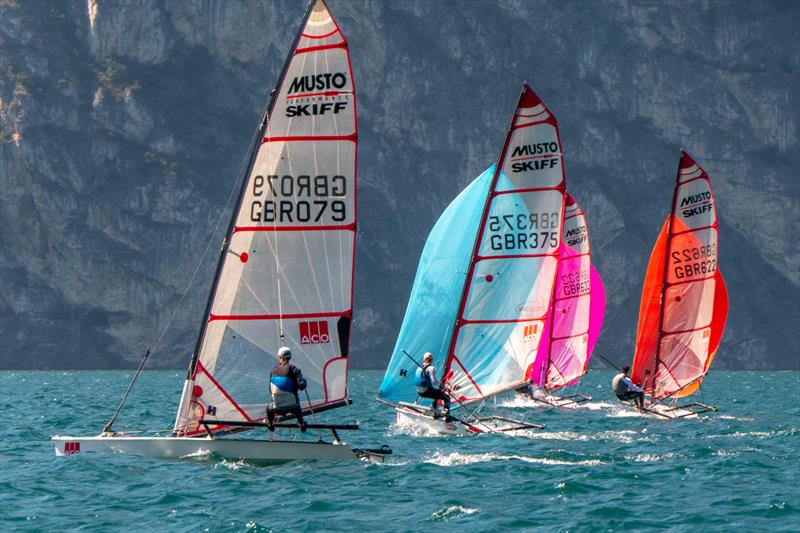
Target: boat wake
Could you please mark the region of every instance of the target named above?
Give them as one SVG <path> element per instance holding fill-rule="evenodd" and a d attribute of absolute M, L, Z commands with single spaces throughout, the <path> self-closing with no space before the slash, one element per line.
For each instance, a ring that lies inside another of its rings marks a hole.
<path fill-rule="evenodd" d="M 638 409 L 621 406 L 613 406 L 611 410 L 607 413 L 606 417 L 616 417 L 620 418 L 635 417 L 647 417 L 651 416 L 646 413 L 636 410 Z"/>
<path fill-rule="evenodd" d="M 537 409 L 554 408 L 544 403 L 522 396 L 518 395 L 498 403 L 498 406 L 510 408 L 539 408 Z M 596 402 L 591 401 L 579 403 L 569 403 L 558 407 L 561 409 L 583 409 L 591 411 L 613 408 L 614 404 L 607 402 Z"/>
<path fill-rule="evenodd" d="M 484 453 L 476 454 L 468 454 L 457 452 L 446 454 L 438 452 L 429 458 L 424 460 L 423 463 L 433 464 L 446 467 L 460 466 L 481 463 L 499 461 L 518 461 L 528 463 L 533 463 L 547 465 L 571 465 L 594 466 L 604 463 L 599 460 L 590 460 L 572 461 L 533 457 L 524 456 L 513 454 Z"/>
<path fill-rule="evenodd" d="M 233 462 L 225 459 L 213 466 L 215 469 L 220 468 L 225 468 L 229 470 L 234 471 L 238 470 L 243 467 L 252 466 L 252 465 L 242 459 L 234 461 Z"/>
<path fill-rule="evenodd" d="M 391 423 L 387 432 L 387 436 L 393 437 L 401 435 L 416 437 L 436 437 L 449 436 L 440 432 L 439 432 L 424 424 L 405 424 Z"/>
<path fill-rule="evenodd" d="M 213 455 L 213 451 L 209 449 L 202 449 L 179 457 L 181 459 L 190 459 L 203 458 L 207 458 Z"/>

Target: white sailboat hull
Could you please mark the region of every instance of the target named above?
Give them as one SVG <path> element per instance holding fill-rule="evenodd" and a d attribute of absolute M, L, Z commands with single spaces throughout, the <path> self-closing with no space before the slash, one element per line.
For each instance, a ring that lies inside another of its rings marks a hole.
<path fill-rule="evenodd" d="M 344 444 L 336 444 L 327 442 L 208 438 L 124 436 L 101 436 L 90 437 L 57 436 L 52 437 L 56 455 L 61 456 L 87 452 L 116 453 L 158 458 L 173 459 L 214 455 L 230 459 L 240 459 L 264 462 L 284 462 L 298 460 L 351 460 L 357 458 L 357 452 Z"/>
<path fill-rule="evenodd" d="M 471 433 L 465 425 L 461 423 L 452 421 L 446 421 L 443 417 L 437 418 L 419 411 L 400 406 L 396 408 L 396 422 L 398 427 L 404 429 L 408 429 L 425 433 L 441 435 L 462 435 Z"/>

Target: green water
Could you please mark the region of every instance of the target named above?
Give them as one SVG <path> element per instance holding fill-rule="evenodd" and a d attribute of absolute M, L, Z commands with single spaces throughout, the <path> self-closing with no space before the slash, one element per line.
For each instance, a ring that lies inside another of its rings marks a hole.
<path fill-rule="evenodd" d="M 326 414 L 329 420 L 358 421 L 364 430 L 346 436 L 354 446 L 390 445 L 396 454 L 385 464 L 300 462 L 268 467 L 208 457 L 170 461 L 115 455 L 85 454 L 56 458 L 48 438 L 55 434 L 96 434 L 113 411 L 131 376 L 131 372 L 0 372 L 0 398 L 6 427 L 0 464 L 0 530 L 175 531 L 423 531 L 502 531 L 506 530 L 597 531 L 643 529 L 729 531 L 800 531 L 800 468 L 797 457 L 800 440 L 800 372 L 712 372 L 700 398 L 722 410 L 698 421 L 660 421 L 617 407 L 608 390 L 609 372 L 591 372 L 578 389 L 595 397 L 589 406 L 572 411 L 501 406 L 518 404 L 510 398 L 488 409 L 546 424 L 546 428 L 514 437 L 495 435 L 440 437 L 404 434 L 392 426 L 394 411 L 373 401 L 382 374 L 377 372 L 355 372 L 351 377 L 352 406 Z M 144 372 L 116 429 L 163 429 L 171 426 L 183 377 L 183 372 Z"/>

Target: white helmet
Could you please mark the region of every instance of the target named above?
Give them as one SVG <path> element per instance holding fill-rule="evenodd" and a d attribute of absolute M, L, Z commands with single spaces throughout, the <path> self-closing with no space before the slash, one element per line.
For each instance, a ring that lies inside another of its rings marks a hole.
<path fill-rule="evenodd" d="M 286 359 L 287 360 L 291 359 L 292 355 L 291 349 L 285 346 L 283 347 L 282 347 L 278 350 L 277 357 Z"/>

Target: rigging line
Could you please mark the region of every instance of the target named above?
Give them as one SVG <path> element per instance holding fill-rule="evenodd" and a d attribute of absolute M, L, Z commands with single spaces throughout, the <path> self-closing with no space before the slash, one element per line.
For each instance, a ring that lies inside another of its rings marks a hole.
<path fill-rule="evenodd" d="M 228 195 L 225 206 L 221 210 L 216 223 L 209 237 L 207 244 L 199 258 L 195 268 L 180 298 L 169 317 L 160 334 L 156 340 L 147 351 L 131 381 L 116 411 L 104 428 L 102 432 L 110 432 L 113 425 L 121 411 L 138 377 L 151 353 L 156 353 L 172 322 L 183 303 L 189 290 L 193 284 L 199 271 L 218 232 L 224 216 L 228 209 L 237 187 L 237 183 L 234 182 Z M 257 142 L 260 130 L 260 126 L 254 133 L 250 143 L 251 147 Z M 240 165 L 238 173 L 240 176 L 250 157 L 246 157 Z"/>
<path fill-rule="evenodd" d="M 155 353 L 157 349 L 164 337 L 171 323 L 181 306 L 198 273 L 219 230 L 221 224 L 226 214 L 239 184 L 234 181 L 229 193 L 224 207 L 220 212 L 216 223 L 210 235 L 207 243 L 201 255 L 186 287 L 157 340 L 151 347 L 151 351 Z M 240 166 L 237 175 L 241 175 L 249 157 L 245 157 Z M 256 141 L 260 128 L 257 128 L 251 140 L 251 144 Z"/>
<path fill-rule="evenodd" d="M 118 416 L 135 382 L 151 352 L 148 349 L 145 355 L 135 373 L 119 405 L 115 412 L 107 424 L 103 427 L 102 433 L 107 433 L 111 432 L 112 427 Z"/>

